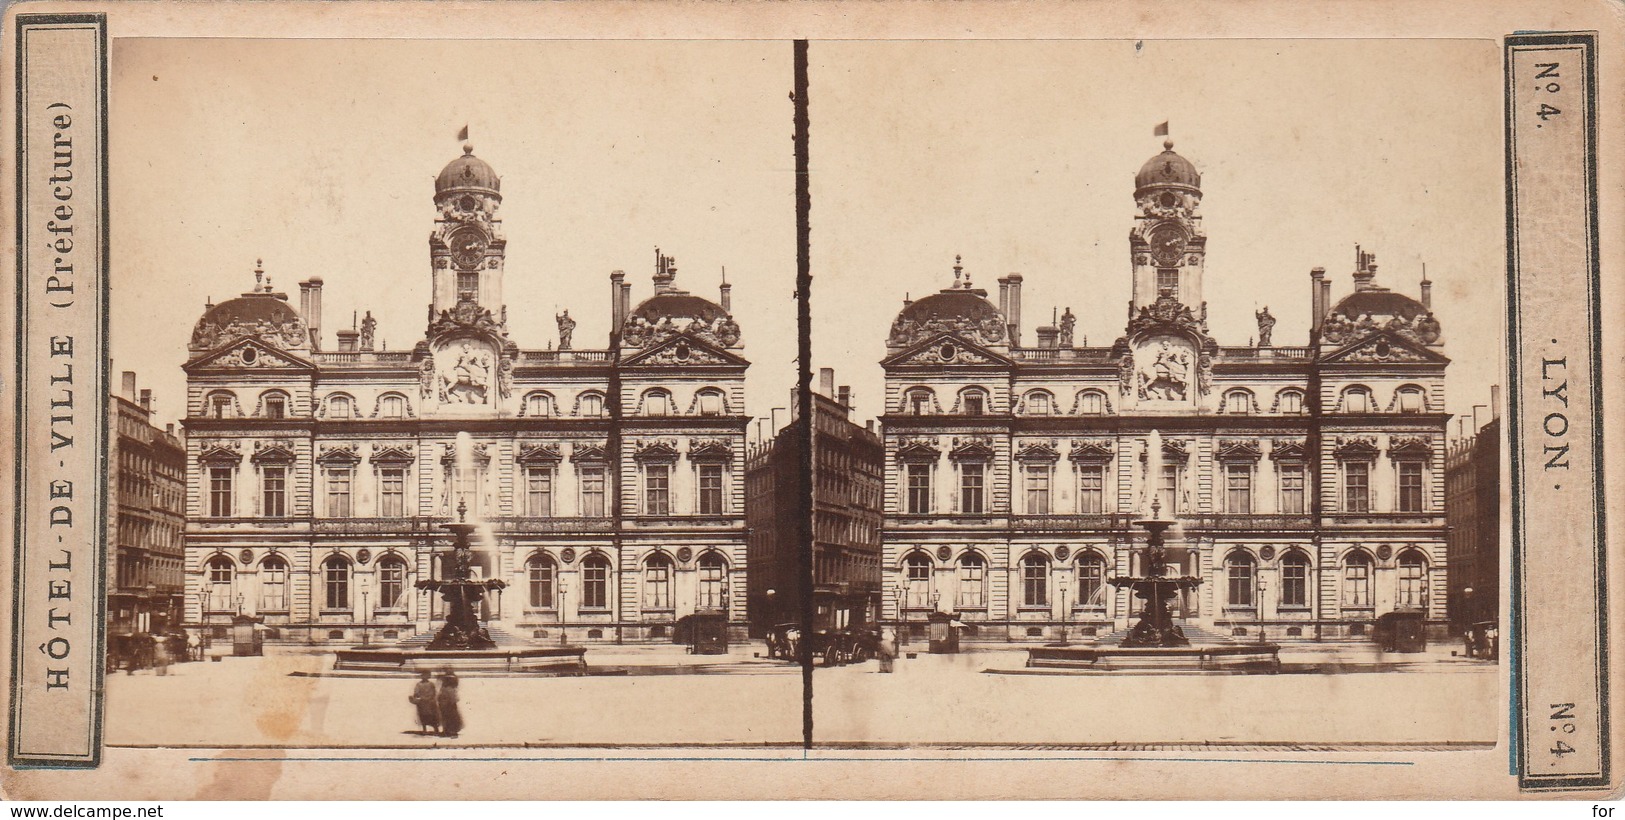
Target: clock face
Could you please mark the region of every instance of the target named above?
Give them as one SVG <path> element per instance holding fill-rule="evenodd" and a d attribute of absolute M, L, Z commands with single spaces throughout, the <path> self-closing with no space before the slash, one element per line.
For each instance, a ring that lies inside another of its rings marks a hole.
<path fill-rule="evenodd" d="M 1149 235 L 1148 240 L 1151 247 L 1152 258 L 1158 265 L 1167 266 L 1177 265 L 1184 252 L 1187 239 L 1185 232 L 1180 226 L 1172 223 L 1164 223 L 1154 228 Z"/>
<path fill-rule="evenodd" d="M 449 243 L 454 262 L 461 268 L 470 268 L 477 267 L 483 258 L 487 240 L 479 230 L 461 230 L 452 236 Z"/>

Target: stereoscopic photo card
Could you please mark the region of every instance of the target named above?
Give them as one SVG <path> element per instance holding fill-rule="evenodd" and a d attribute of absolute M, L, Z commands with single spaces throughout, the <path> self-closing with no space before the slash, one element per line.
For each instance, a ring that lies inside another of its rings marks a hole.
<path fill-rule="evenodd" d="M 1621 26 L 1603 3 L 1459 4 L 799 4 L 209 4 L 17 4 L 5 17 L 17 154 L 7 166 L 16 308 L 8 311 L 11 537 L 6 797 L 19 799 L 1566 798 L 1615 794 L 1618 526 L 1604 512 L 1618 502 L 1619 292 Z"/>

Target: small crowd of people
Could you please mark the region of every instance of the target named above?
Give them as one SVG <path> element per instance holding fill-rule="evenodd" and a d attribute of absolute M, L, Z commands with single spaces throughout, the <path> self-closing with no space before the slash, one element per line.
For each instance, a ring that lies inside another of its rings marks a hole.
<path fill-rule="evenodd" d="M 205 643 L 196 632 L 137 633 L 111 636 L 109 643 L 109 671 L 123 668 L 127 674 L 133 674 L 135 670 L 152 668 L 159 675 L 166 675 L 171 663 L 202 660 Z"/>
<path fill-rule="evenodd" d="M 456 739 L 464 726 L 459 707 L 459 681 L 454 672 L 447 670 L 441 673 L 437 684 L 430 671 L 424 670 L 408 701 L 416 706 L 417 718 L 422 734 L 431 734 Z"/>

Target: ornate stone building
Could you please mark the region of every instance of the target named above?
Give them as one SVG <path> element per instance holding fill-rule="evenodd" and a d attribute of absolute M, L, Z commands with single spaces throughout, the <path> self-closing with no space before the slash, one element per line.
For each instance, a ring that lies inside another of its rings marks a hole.
<path fill-rule="evenodd" d="M 885 554 L 887 616 L 923 625 L 930 610 L 956 613 L 980 638 L 1049 640 L 1063 627 L 1098 636 L 1126 627 L 1138 603 L 1107 580 L 1131 572 L 1129 547 L 1144 535 L 1131 521 L 1146 515 L 1153 500 L 1180 522 L 1173 531 L 1175 572 L 1205 579 L 1176 609 L 1187 623 L 1229 636 L 1335 639 L 1366 634 L 1375 618 L 1397 608 L 1423 609 L 1436 629 L 1445 619 L 1444 394 L 1447 359 L 1425 279 L 1418 300 L 1378 285 L 1375 255 L 1357 250 L 1351 292 L 1334 303 L 1324 269 L 1310 271 L 1313 307 L 1308 345 L 1276 345 L 1268 308 L 1258 312 L 1258 337 L 1246 344 L 1224 344 L 1209 333 L 1206 291 L 1201 176 L 1169 143 L 1135 175 L 1137 214 L 1127 236 L 1133 288 L 1124 330 L 1110 344 L 1091 346 L 1080 338 L 1070 310 L 1023 343 L 1020 274 L 1002 278 L 996 306 L 955 261 L 952 286 L 903 306 L 890 331 L 887 359 Z M 1156 429 L 1164 441 L 1160 475 L 1146 476 L 1146 439 Z"/>
<path fill-rule="evenodd" d="M 434 182 L 436 217 L 428 238 L 430 294 L 424 337 L 407 351 L 376 349 L 371 314 L 326 348 L 321 279 L 301 282 L 298 308 L 257 269 L 254 289 L 206 309 L 194 330 L 187 361 L 188 623 L 224 624 L 239 613 L 261 617 L 275 639 L 318 642 L 407 639 L 436 629 L 440 603 L 413 585 L 439 572 L 431 554 L 449 547 L 441 524 L 462 513 L 482 524 L 480 572 L 508 585 L 485 605 L 494 633 L 516 640 L 669 641 L 676 620 L 698 611 L 721 612 L 744 624 L 745 536 L 741 477 L 748 417 L 743 413 L 745 361 L 725 282 L 717 302 L 678 289 L 676 261 L 656 251 L 653 294 L 634 307 L 622 272 L 608 276 L 613 335 L 607 347 L 577 349 L 568 312 L 557 315 L 557 349 L 522 349 L 511 339 L 503 289 L 505 250 L 499 177 L 466 146 Z"/>

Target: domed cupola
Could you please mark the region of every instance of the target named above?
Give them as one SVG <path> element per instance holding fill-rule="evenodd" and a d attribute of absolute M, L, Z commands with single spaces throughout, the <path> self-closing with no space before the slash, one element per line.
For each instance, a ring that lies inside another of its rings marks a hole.
<path fill-rule="evenodd" d="M 726 306 L 677 288 L 674 283 L 677 273 L 676 259 L 655 248 L 654 294 L 630 311 L 622 327 L 622 343 L 628 347 L 646 347 L 656 345 L 678 334 L 684 333 L 723 348 L 738 348 L 741 342 L 740 329 Z M 727 294 L 729 286 L 724 282 L 721 293 Z"/>
<path fill-rule="evenodd" d="M 213 350 L 242 338 L 253 338 L 280 349 L 306 349 L 310 343 L 306 322 L 289 302 L 287 294 L 274 291 L 262 265 L 257 262 L 255 273 L 256 281 L 253 290 L 217 304 L 209 304 L 195 326 L 189 345 L 195 352 Z"/>
<path fill-rule="evenodd" d="M 1173 143 L 1171 139 L 1164 141 L 1164 151 L 1148 160 L 1135 176 L 1136 196 L 1150 188 L 1180 188 L 1200 193 L 1201 175 L 1190 161 L 1173 151 Z"/>
<path fill-rule="evenodd" d="M 500 179 L 490 165 L 483 160 L 473 155 L 473 146 L 466 142 L 463 147 L 464 154 L 448 163 L 438 175 L 435 182 L 435 197 L 437 202 L 447 197 L 462 193 L 482 194 L 500 201 Z"/>
<path fill-rule="evenodd" d="M 987 298 L 987 291 L 973 286 L 968 276 L 964 274 L 960 257 L 955 256 L 954 283 L 949 287 L 915 301 L 907 301 L 894 321 L 888 343 L 892 347 L 907 347 L 944 332 L 953 332 L 980 344 L 994 345 L 1006 342 L 1008 325 L 1003 314 Z"/>

